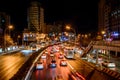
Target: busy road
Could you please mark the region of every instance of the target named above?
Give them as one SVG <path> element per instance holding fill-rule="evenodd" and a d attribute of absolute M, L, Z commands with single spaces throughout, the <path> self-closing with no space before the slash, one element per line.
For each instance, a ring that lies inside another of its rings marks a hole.
<path fill-rule="evenodd" d="M 34 66 L 34 68 L 29 80 L 102 80 L 100 79 L 105 80 L 110 80 L 114 79 L 113 77 L 109 76 L 106 74 L 102 73 L 102 70 L 101 72 L 99 67 L 98 69 L 97 66 L 88 62 L 84 61 L 76 54 L 75 53 L 73 58 L 69 56 L 70 57 L 66 57 L 66 50 L 63 52 L 64 51 L 60 49 L 55 51 L 54 53 L 54 49 L 53 51 L 52 47 L 48 47 L 47 49 L 43 51 L 41 55 L 35 63 Z M 62 49 L 66 49 L 67 48 L 65 47 Z"/>
<path fill-rule="evenodd" d="M 85 62 L 76 54 L 74 54 L 72 47 L 68 47 L 66 46 L 62 48 L 58 45 L 56 46 L 51 46 L 47 48 L 38 54 L 40 54 L 40 55 L 33 65 L 34 65 L 32 74 L 30 75 L 30 79 L 26 79 L 29 80 L 84 80 L 88 79 L 88 80 L 92 77 L 93 79 L 101 80 L 101 76 L 103 80 L 109 80 L 109 76 L 103 75 L 100 75 L 101 73 L 97 71 L 96 72 L 96 68 L 95 64 L 94 66 L 90 64 Z M 28 50 L 22 50 L 19 52 L 15 53 L 11 53 L 3 55 L 0 56 L 1 60 L 0 69 L 0 80 L 9 80 L 19 69 L 25 62 L 34 51 Z M 93 74 L 98 76 L 92 76 Z"/>
<path fill-rule="evenodd" d="M 40 66 L 39 69 L 36 67 L 36 63 L 35 66 L 35 68 L 32 74 L 31 79 L 32 80 L 76 80 L 74 79 L 79 80 L 85 80 L 83 76 L 77 71 L 78 68 L 83 70 L 83 66 L 85 65 L 83 65 L 78 61 L 74 58 L 72 59 L 68 59 L 64 57 L 64 54 L 59 51 L 54 53 L 53 54 L 52 56 L 50 50 L 51 49 L 47 49 L 47 51 L 46 49 L 38 60 L 38 62 L 39 62 L 43 63 L 43 67 L 41 68 Z M 54 64 L 54 63 L 52 63 L 52 60 L 55 60 L 55 62 L 56 60 L 55 65 L 57 66 L 51 65 Z M 46 59 L 45 57 L 43 60 L 42 55 L 46 55 Z"/>
<path fill-rule="evenodd" d="M 26 60 L 27 60 L 29 56 L 32 52 L 33 51 L 24 50 L 14 53 L 10 53 L 2 55 L 0 55 L 0 60 L 1 58 L 0 63 L 0 80 L 9 80 L 18 70 Z"/>

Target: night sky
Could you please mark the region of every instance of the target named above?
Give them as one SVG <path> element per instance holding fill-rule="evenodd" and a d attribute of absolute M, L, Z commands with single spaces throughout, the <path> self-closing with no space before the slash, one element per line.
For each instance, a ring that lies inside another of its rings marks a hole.
<path fill-rule="evenodd" d="M 37 0 L 42 3 L 41 4 L 44 9 L 45 13 L 44 12 L 45 18 L 45 22 L 48 23 L 52 23 L 58 21 L 62 21 L 62 22 L 71 24 L 76 27 L 77 32 L 82 32 L 95 31 L 97 30 L 98 12 L 98 0 L 92 0 L 94 1 L 88 0 Z M 25 28 L 27 28 L 27 7 L 30 1 L 33 1 L 31 0 L 0 0 L 0 12 L 4 11 L 5 12 L 9 14 L 10 14 L 11 18 L 11 22 L 15 27 L 17 29 L 21 31 Z"/>

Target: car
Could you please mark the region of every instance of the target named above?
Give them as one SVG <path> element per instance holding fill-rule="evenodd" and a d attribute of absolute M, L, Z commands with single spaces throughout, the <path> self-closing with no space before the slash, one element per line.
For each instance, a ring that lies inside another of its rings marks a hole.
<path fill-rule="evenodd" d="M 52 59 L 50 64 L 49 65 L 50 68 L 55 68 L 57 66 L 56 61 L 57 60 Z"/>
<path fill-rule="evenodd" d="M 67 66 L 67 61 L 65 60 L 60 60 L 60 66 Z"/>
<path fill-rule="evenodd" d="M 58 58 L 61 59 L 65 58 L 64 57 L 63 54 L 59 54 Z"/>
<path fill-rule="evenodd" d="M 89 58 L 85 57 L 81 57 L 82 60 L 87 60 Z"/>
<path fill-rule="evenodd" d="M 44 68 L 43 63 L 41 62 L 37 62 L 36 67 L 36 69 L 40 69 L 40 70 Z"/>
<path fill-rule="evenodd" d="M 44 52 L 47 54 L 48 54 L 48 51 Z"/>
<path fill-rule="evenodd" d="M 93 63 L 97 63 L 98 60 L 98 64 L 102 64 L 103 63 L 103 59 L 101 58 L 97 58 L 99 59 L 92 59 L 91 62 Z"/>
<path fill-rule="evenodd" d="M 47 55 L 46 57 L 46 54 L 42 54 L 41 58 L 44 59 L 46 59 Z"/>
<path fill-rule="evenodd" d="M 116 66 L 117 65 L 113 62 L 107 61 L 105 61 L 101 64 L 104 66 L 108 68 L 115 68 Z"/>
<path fill-rule="evenodd" d="M 50 56 L 53 57 L 54 57 L 54 53 L 50 53 Z"/>

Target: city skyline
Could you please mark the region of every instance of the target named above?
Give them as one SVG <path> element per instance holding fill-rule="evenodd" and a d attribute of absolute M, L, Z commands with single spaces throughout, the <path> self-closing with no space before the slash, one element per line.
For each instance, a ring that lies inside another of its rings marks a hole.
<path fill-rule="evenodd" d="M 45 14 L 44 12 L 45 18 L 45 22 L 47 23 L 51 23 L 51 24 L 57 21 L 61 21 L 65 23 L 69 23 L 76 26 L 76 30 L 78 30 L 78 32 L 96 31 L 98 26 L 97 21 L 98 18 L 97 14 L 98 4 L 97 2 L 99 1 L 94 2 L 88 1 L 90 0 L 84 1 L 82 2 L 81 0 L 80 4 L 78 1 L 74 1 L 74 2 L 66 0 L 67 1 L 61 0 L 56 0 L 58 1 L 52 0 L 53 1 L 49 0 L 43 0 L 39 1 L 41 0 L 38 1 L 42 4 L 40 5 L 44 8 Z M 9 14 L 10 14 L 11 18 L 12 25 L 13 23 L 17 29 L 22 30 L 24 30 L 22 29 L 28 27 L 27 24 L 27 10 L 29 3 L 33 0 L 29 1 L 31 0 L 27 0 L 21 1 L 22 0 L 12 1 L 12 0 L 7 2 L 6 0 L 2 1 L 0 1 L 0 11 L 3 11 Z"/>

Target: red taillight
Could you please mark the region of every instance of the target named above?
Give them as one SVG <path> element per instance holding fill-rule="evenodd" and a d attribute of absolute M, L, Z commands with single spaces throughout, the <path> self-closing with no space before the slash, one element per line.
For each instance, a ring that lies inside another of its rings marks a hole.
<path fill-rule="evenodd" d="M 76 71 L 76 75 L 83 80 L 86 80 L 82 75 L 77 72 Z"/>

